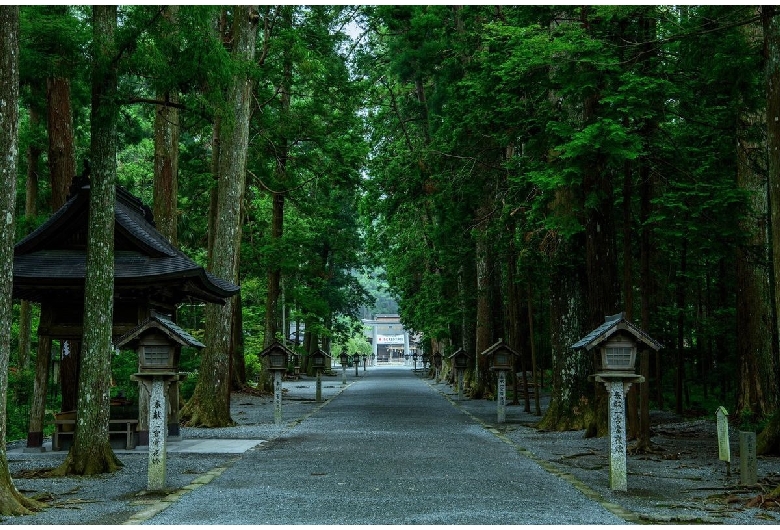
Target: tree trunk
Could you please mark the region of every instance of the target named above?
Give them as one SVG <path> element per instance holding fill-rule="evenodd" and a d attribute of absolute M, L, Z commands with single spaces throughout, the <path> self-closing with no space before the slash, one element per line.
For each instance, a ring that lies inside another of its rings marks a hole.
<path fill-rule="evenodd" d="M 231 355 L 232 361 L 231 365 L 232 383 L 233 390 L 242 390 L 246 385 L 246 366 L 244 354 L 243 328 L 242 299 L 240 291 L 235 297 L 235 301 L 232 322 L 231 345 Z"/>
<path fill-rule="evenodd" d="M 573 350 L 569 347 L 582 337 L 586 331 L 582 319 L 585 314 L 585 299 L 586 279 L 583 267 L 575 258 L 572 263 L 556 263 L 552 269 L 550 318 L 551 324 L 551 335 L 553 386 L 550 405 L 538 426 L 543 429 L 560 431 L 585 429 L 595 418 L 593 410 L 594 386 L 587 382 L 587 378 L 592 372 L 593 364 L 588 353 Z M 561 242 L 557 255 L 562 259 L 568 258 L 574 254 L 573 248 L 581 248 L 581 242 Z"/>
<path fill-rule="evenodd" d="M 274 179 L 276 190 L 272 194 L 271 247 L 277 256 L 281 256 L 281 247 L 284 225 L 284 213 L 286 194 L 288 183 L 287 165 L 289 154 L 289 142 L 285 133 L 282 137 L 277 139 L 277 152 Z M 273 260 L 268 273 L 268 284 L 266 301 L 264 346 L 268 348 L 276 339 L 276 335 L 280 330 L 280 305 L 282 274 L 280 260 Z M 290 49 L 283 52 L 283 68 L 281 83 L 279 87 L 280 101 L 280 114 L 283 128 L 290 112 L 293 65 Z M 292 13 L 290 9 L 283 9 L 283 27 L 289 30 L 292 26 Z"/>
<path fill-rule="evenodd" d="M 218 277 L 237 283 L 237 262 L 241 233 L 241 206 L 244 196 L 252 89 L 251 78 L 245 73 L 236 75 L 231 86 L 228 102 L 231 119 L 223 119 L 221 124 L 219 169 L 218 202 L 213 250 L 209 267 L 211 273 Z M 230 413 L 230 346 L 234 300 L 228 299 L 224 305 L 206 304 L 205 342 L 206 346 L 203 352 L 199 377 L 192 397 L 182 411 L 182 418 L 187 419 L 189 425 L 213 427 L 233 425 Z M 256 6 L 238 7 L 234 17 L 233 34 L 234 41 L 233 56 L 237 62 L 253 63 L 255 53 L 256 29 L 258 18 Z"/>
<path fill-rule="evenodd" d="M 36 370 L 34 382 L 34 387 L 33 398 L 30 410 L 30 418 L 28 428 L 27 448 L 42 448 L 46 406 L 47 388 L 52 345 L 52 341 L 51 336 L 38 336 L 38 346 L 36 362 Z"/>
<path fill-rule="evenodd" d="M 676 413 L 681 415 L 683 412 L 683 394 L 685 378 L 684 345 L 685 301 L 687 265 L 687 239 L 683 239 L 681 251 L 681 260 L 680 267 L 677 273 L 676 298 L 677 324 L 676 359 L 675 406 Z"/>
<path fill-rule="evenodd" d="M 744 116 L 746 132 L 741 126 L 737 144 L 738 153 L 737 184 L 749 197 L 751 215 L 742 221 L 742 229 L 752 237 L 737 248 L 736 279 L 737 283 L 736 322 L 737 337 L 736 341 L 739 366 L 739 382 L 736 412 L 741 415 L 748 412 L 756 421 L 770 416 L 776 408 L 777 383 L 774 376 L 777 368 L 772 355 L 771 334 L 766 331 L 765 323 L 770 321 L 771 314 L 769 280 L 764 264 L 768 262 L 766 181 L 762 173 L 753 169 L 759 147 L 749 140 L 750 131 L 758 121 L 757 115 Z"/>
<path fill-rule="evenodd" d="M 157 105 L 155 115 L 155 141 L 153 203 L 153 213 L 156 226 L 159 232 L 167 238 L 173 246 L 178 246 L 177 235 L 177 204 L 178 182 L 179 124 L 178 109 L 172 106 Z M 158 98 L 172 103 L 178 102 L 178 95 L 169 92 L 158 96 Z"/>
<path fill-rule="evenodd" d="M 268 285 L 266 298 L 264 347 L 270 346 L 276 338 L 276 334 L 280 331 L 279 321 L 280 317 L 279 303 L 281 296 L 281 268 L 276 259 L 271 267 L 268 273 Z M 285 196 L 284 192 L 273 192 L 271 230 L 272 248 L 279 250 L 283 233 L 284 209 Z M 285 170 L 281 165 L 287 163 L 280 159 L 277 163 L 277 174 L 281 175 Z"/>
<path fill-rule="evenodd" d="M 780 316 L 780 268 L 780 228 L 780 190 L 780 21 L 777 17 L 777 6 L 762 6 L 761 11 L 764 35 L 766 97 L 767 105 L 766 113 L 769 209 L 771 231 L 772 267 L 772 281 L 774 288 L 774 299 L 772 303 L 775 317 Z M 771 449 L 780 450 L 780 412 L 776 412 L 770 424 L 760 438 L 761 450 L 765 452 Z M 780 320 L 772 322 L 775 333 L 780 333 Z M 780 486 L 771 493 L 780 496 Z"/>
<path fill-rule="evenodd" d="M 539 368 L 537 362 L 534 327 L 533 296 L 533 291 L 529 283 L 527 286 L 528 325 L 531 356 L 531 363 L 532 379 L 534 391 L 535 407 L 534 414 L 541 417 L 540 396 L 542 384 L 539 377 Z"/>
<path fill-rule="evenodd" d="M 39 164 L 42 151 L 36 141 L 32 141 L 28 147 L 27 154 L 27 172 L 25 202 L 25 216 L 28 221 L 33 219 L 37 214 L 37 202 L 39 187 Z M 20 304 L 19 333 L 19 343 L 17 364 L 19 368 L 26 369 L 29 365 L 29 360 L 31 344 L 32 324 L 32 304 L 26 300 L 22 300 Z M 34 130 L 39 126 L 39 111 L 31 104 L 29 111 L 30 128 Z"/>
<path fill-rule="evenodd" d="M 93 11 L 94 50 L 92 80 L 91 149 L 92 162 L 91 166 L 85 294 L 84 329 L 83 333 L 77 414 L 74 442 L 65 460 L 52 474 L 91 475 L 115 471 L 122 465 L 116 457 L 109 443 L 108 426 L 109 419 L 111 371 L 114 276 L 114 248 L 115 198 L 118 107 L 116 103 L 117 77 L 115 34 L 117 23 L 117 6 L 94 6 Z"/>
<path fill-rule="evenodd" d="M 47 107 L 48 149 L 48 163 L 50 172 L 51 194 L 51 206 L 53 213 L 65 204 L 71 184 L 76 172 L 74 138 L 71 107 L 70 80 L 63 77 L 49 77 L 47 81 Z"/>
<path fill-rule="evenodd" d="M 12 279 L 13 261 L 15 196 L 18 146 L 19 49 L 19 7 L 2 5 L 0 9 L 0 70 L 3 74 L 0 78 L 0 152 L 4 153 L 0 165 L 0 179 L 4 192 L 0 197 L 0 214 L 5 220 L 0 226 L 0 270 L 5 271 L 0 287 L 0 398 L 0 475 L 0 515 L 26 515 L 40 506 L 37 502 L 27 499 L 18 492 L 10 476 L 6 449 L 7 423 L 6 397 L 8 390 L 8 371 L 10 358 L 12 318 Z"/>

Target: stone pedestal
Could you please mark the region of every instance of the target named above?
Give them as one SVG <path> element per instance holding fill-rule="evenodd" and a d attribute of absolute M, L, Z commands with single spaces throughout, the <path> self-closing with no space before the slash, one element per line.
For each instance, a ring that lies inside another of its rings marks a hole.
<path fill-rule="evenodd" d="M 596 375 L 595 380 L 605 384 L 608 395 L 608 411 L 610 452 L 609 459 L 609 485 L 612 490 L 621 491 L 627 491 L 626 440 L 625 409 L 625 397 L 632 383 L 645 381 L 643 377 L 632 374 L 610 373 L 601 373 Z"/>
<path fill-rule="evenodd" d="M 143 385 L 149 394 L 149 429 L 148 452 L 148 481 L 147 490 L 152 491 L 161 491 L 165 489 L 166 477 L 166 462 L 167 454 L 166 447 L 168 410 L 167 391 L 169 384 L 173 381 L 178 380 L 178 374 L 156 374 L 138 373 L 132 377 Z"/>
<path fill-rule="evenodd" d="M 282 425 L 282 370 L 274 370 L 274 413 L 275 425 Z"/>
<path fill-rule="evenodd" d="M 756 433 L 751 431 L 739 431 L 739 437 L 740 459 L 740 484 L 748 486 L 754 486 L 757 482 L 757 467 L 756 444 Z"/>
<path fill-rule="evenodd" d="M 497 394 L 497 423 L 501 424 L 506 422 L 506 372 L 503 370 L 498 371 Z"/>

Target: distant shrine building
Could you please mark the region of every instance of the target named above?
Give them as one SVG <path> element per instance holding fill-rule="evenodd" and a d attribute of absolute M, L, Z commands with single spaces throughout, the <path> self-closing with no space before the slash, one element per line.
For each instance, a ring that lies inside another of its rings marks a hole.
<path fill-rule="evenodd" d="M 379 314 L 372 320 L 364 319 L 365 331 L 366 338 L 372 345 L 374 357 L 378 363 L 403 363 L 412 355 L 418 351 L 417 337 L 411 336 L 401 323 L 399 315 L 395 314 Z"/>

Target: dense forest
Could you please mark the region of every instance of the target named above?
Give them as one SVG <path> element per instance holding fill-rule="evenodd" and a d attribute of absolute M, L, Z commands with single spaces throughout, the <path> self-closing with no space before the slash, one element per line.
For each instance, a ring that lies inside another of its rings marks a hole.
<path fill-rule="evenodd" d="M 65 203 L 72 179 L 90 172 L 93 182 L 115 182 L 150 206 L 159 232 L 215 275 L 240 285 L 242 294 L 223 306 L 184 304 L 176 320 L 206 343 L 204 354 L 183 356 L 188 378 L 183 419 L 204 426 L 230 423 L 229 410 L 211 404 L 216 386 L 268 388 L 268 371 L 257 354 L 277 339 L 287 338 L 304 359 L 318 348 L 329 352 L 352 347 L 363 332 L 360 318 L 398 309 L 405 327 L 421 335 L 426 352 L 449 354 L 460 348 L 477 360 L 466 379 L 473 398 L 492 398 L 494 377 L 479 354 L 501 338 L 521 354 L 521 365 L 552 392 L 552 403 L 539 420 L 545 429 L 583 429 L 596 436 L 606 429 L 601 392 L 589 380 L 595 360 L 570 346 L 613 314 L 622 313 L 664 346 L 640 360 L 645 389 L 629 396 L 629 409 L 663 408 L 687 415 L 712 415 L 723 404 L 742 427 L 760 431 L 761 452 L 779 452 L 780 341 L 778 335 L 780 216 L 780 24 L 773 6 L 267 6 L 122 6 L 104 14 L 85 6 L 25 6 L 18 8 L 18 115 L 12 118 L 18 130 L 13 184 L 15 241 L 19 241 Z M 36 363 L 38 307 L 14 299 L 8 343 L 7 436 L 25 437 Z M 134 362 L 98 347 L 93 354 L 110 360 L 116 386 L 125 384 Z M 647 443 L 638 413 L 629 414 L 631 436 Z"/>

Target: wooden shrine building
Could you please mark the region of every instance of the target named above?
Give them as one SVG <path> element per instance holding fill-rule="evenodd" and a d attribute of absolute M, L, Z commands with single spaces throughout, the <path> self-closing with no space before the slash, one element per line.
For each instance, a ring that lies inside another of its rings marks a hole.
<path fill-rule="evenodd" d="M 78 352 L 83 330 L 84 291 L 90 185 L 87 180 L 72 185 L 68 201 L 41 226 L 14 246 L 13 294 L 14 300 L 26 300 L 40 304 L 40 321 L 35 386 L 27 444 L 28 449 L 41 451 L 52 339 L 69 342 L 71 351 Z M 224 304 L 226 299 L 238 293 L 240 287 L 212 275 L 173 246 L 156 230 L 151 210 L 129 192 L 117 185 L 116 193 L 114 238 L 115 260 L 113 334 L 114 340 L 134 329 L 155 314 L 163 315 L 175 323 L 177 305 L 187 302 L 206 302 Z"/>

